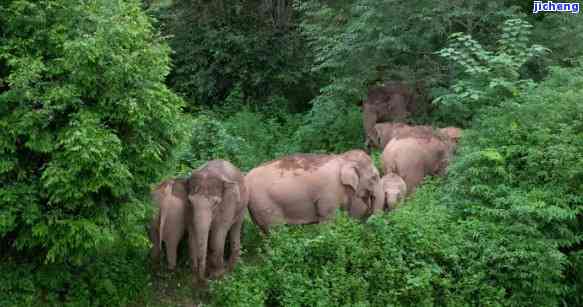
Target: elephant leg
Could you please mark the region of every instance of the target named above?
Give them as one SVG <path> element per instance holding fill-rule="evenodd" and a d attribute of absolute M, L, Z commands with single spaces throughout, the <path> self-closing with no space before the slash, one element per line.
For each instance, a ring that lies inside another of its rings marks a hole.
<path fill-rule="evenodd" d="M 177 258 L 178 247 L 180 240 L 179 238 L 169 238 L 171 239 L 167 240 L 165 245 L 166 247 L 166 251 L 167 257 L 168 267 L 170 271 L 174 271 L 176 266 Z"/>
<path fill-rule="evenodd" d="M 150 256 L 154 264 L 159 263 L 160 259 L 160 253 L 161 253 L 159 241 L 160 240 L 158 231 L 154 225 L 152 225 L 149 230 L 149 236 L 151 241 L 153 245 L 150 252 Z"/>
<path fill-rule="evenodd" d="M 210 243 L 209 247 L 210 251 L 209 257 L 210 263 L 209 267 L 210 271 L 209 274 L 211 278 L 216 278 L 220 276 L 224 273 L 225 269 L 224 264 L 224 252 L 225 242 L 227 235 L 228 229 L 219 225 L 211 232 Z"/>
<path fill-rule="evenodd" d="M 317 223 L 321 223 L 329 220 L 333 218 L 334 212 L 335 211 L 337 207 L 336 200 L 334 199 L 329 199 L 325 197 L 319 199 L 315 201 L 315 204 Z"/>
<path fill-rule="evenodd" d="M 241 235 L 243 222 L 243 218 L 239 218 L 231 228 L 228 235 L 230 244 L 230 252 L 227 269 L 229 272 L 233 270 L 240 256 L 241 244 Z"/>
<path fill-rule="evenodd" d="M 194 277 L 198 273 L 197 254 L 196 242 L 195 238 L 193 226 L 189 223 L 188 228 L 188 246 L 189 254 L 191 261 L 191 269 Z"/>

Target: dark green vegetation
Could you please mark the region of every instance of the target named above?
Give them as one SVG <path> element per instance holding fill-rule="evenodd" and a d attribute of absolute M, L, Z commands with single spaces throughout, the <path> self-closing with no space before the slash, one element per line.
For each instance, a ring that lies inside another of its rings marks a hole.
<path fill-rule="evenodd" d="M 303 1 L 291 5 L 290 1 L 128 1 L 2 0 L 0 8 L 0 277 L 0 306 L 147 306 L 191 304 L 188 266 L 184 251 L 179 273 L 156 275 L 149 266 L 145 226 L 152 214 L 148 187 L 165 177 L 185 173 L 210 159 L 226 158 L 246 171 L 262 162 L 291 152 L 338 152 L 364 146 L 359 106 L 369 85 L 385 80 L 423 81 L 423 113 L 413 120 L 420 123 L 461 126 L 466 129 L 457 155 L 445 177 L 429 181 L 401 210 L 359 223 L 340 214 L 335 224 L 281 228 L 264 241 L 250 222 L 245 225 L 243 261 L 232 275 L 211 285 L 207 303 L 218 306 L 420 306 L 578 306 L 583 304 L 583 53 L 583 23 L 577 14 L 529 15 L 531 2 L 523 1 L 464 1 L 464 6 L 450 1 Z"/>

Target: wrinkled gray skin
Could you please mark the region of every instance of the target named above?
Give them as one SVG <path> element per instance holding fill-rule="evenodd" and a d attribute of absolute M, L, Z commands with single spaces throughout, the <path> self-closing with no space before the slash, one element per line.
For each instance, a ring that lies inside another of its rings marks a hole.
<path fill-rule="evenodd" d="M 382 154 L 382 158 L 385 174 L 391 173 L 395 173 L 402 177 L 406 184 L 408 195 L 414 192 L 416 188 L 422 181 L 426 175 L 442 175 L 455 149 L 455 143 L 443 136 L 428 135 L 425 137 L 409 137 L 401 139 L 392 139 L 386 146 Z"/>
<path fill-rule="evenodd" d="M 376 86 L 369 89 L 367 98 L 363 103 L 363 123 L 365 134 L 365 145 L 368 151 L 375 143 L 375 141 L 378 137 L 374 128 L 375 124 L 381 122 L 404 122 L 412 113 L 416 112 L 415 94 L 404 83 L 400 82 L 389 81 L 381 86 Z"/>
<path fill-rule="evenodd" d="M 382 177 L 382 187 L 385 194 L 385 202 L 383 210 L 388 211 L 394 210 L 399 202 L 405 198 L 407 191 L 407 187 L 405 181 L 398 175 L 394 173 L 389 173 Z"/>
<path fill-rule="evenodd" d="M 239 258 L 241 245 L 240 241 L 243 220 L 248 201 L 248 192 L 244 182 L 244 178 L 239 169 L 229 162 L 224 160 L 212 160 L 193 172 L 188 183 L 190 214 L 189 248 L 191 253 L 194 276 L 193 280 L 203 285 L 207 284 L 207 273 L 212 278 L 220 277 L 227 271 L 231 271 L 234 267 Z M 230 252 L 226 268 L 224 262 L 224 251 L 226 240 L 229 240 Z M 209 264 L 207 269 L 207 254 Z"/>
<path fill-rule="evenodd" d="M 268 162 L 253 169 L 246 176 L 246 182 L 250 190 L 249 210 L 254 223 L 259 226 L 263 233 L 268 234 L 270 225 L 279 224 L 307 224 L 320 223 L 331 219 L 339 207 L 347 211 L 353 217 L 363 219 L 367 218 L 376 211 L 381 211 L 384 201 L 378 170 L 374 166 L 370 157 L 363 150 L 353 150 L 340 155 L 299 154 L 288 156 Z"/>
<path fill-rule="evenodd" d="M 169 270 L 174 270 L 176 266 L 177 252 L 178 246 L 186 231 L 186 227 L 185 212 L 188 200 L 187 201 L 186 181 L 181 179 L 169 179 L 161 183 L 151 194 L 153 201 L 158 205 L 159 209 L 158 213 L 154 218 L 150 226 L 150 239 L 153 244 L 151 255 L 152 259 L 157 263 L 160 259 L 160 255 L 162 248 L 162 241 L 165 245 L 166 255 Z"/>

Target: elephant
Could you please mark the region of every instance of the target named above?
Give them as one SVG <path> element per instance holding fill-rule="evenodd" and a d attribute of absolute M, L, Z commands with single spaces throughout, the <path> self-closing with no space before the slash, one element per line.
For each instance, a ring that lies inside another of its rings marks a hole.
<path fill-rule="evenodd" d="M 447 164 L 455 149 L 455 143 L 448 138 L 439 133 L 428 132 L 424 135 L 419 134 L 415 136 L 402 138 L 394 138 L 387 144 L 383 151 L 382 157 L 384 173 L 395 173 L 402 177 L 406 184 L 408 195 L 414 192 L 416 188 L 421 182 L 426 175 L 442 175 L 445 171 Z"/>
<path fill-rule="evenodd" d="M 365 220 L 376 211 L 381 210 L 384 202 L 384 195 L 380 186 L 380 176 L 370 157 L 363 150 L 353 150 L 340 154 L 329 155 L 317 154 L 295 154 L 265 163 L 251 170 L 247 175 L 245 179 L 250 191 L 249 210 L 252 220 L 266 236 L 269 232 L 269 226 L 276 224 L 312 224 L 325 222 L 331 219 L 338 208 L 348 211 L 350 216 Z"/>
<path fill-rule="evenodd" d="M 396 138 L 403 138 L 418 135 L 424 135 L 433 129 L 431 126 L 421 125 L 416 126 L 403 123 L 390 123 L 377 123 L 374 127 L 376 138 L 372 139 L 371 140 L 372 145 L 382 150 L 391 139 Z"/>
<path fill-rule="evenodd" d="M 191 173 L 188 183 L 189 227 L 189 249 L 191 254 L 193 274 L 193 283 L 207 284 L 207 275 L 212 278 L 216 278 L 233 269 L 240 256 L 242 224 L 247 207 L 249 196 L 248 190 L 245 184 L 244 177 L 239 169 L 227 160 L 211 160 Z M 224 251 L 227 238 L 230 246 L 228 262 L 226 268 L 224 262 Z M 207 252 L 209 264 L 207 273 Z"/>
<path fill-rule="evenodd" d="M 422 137 L 429 134 L 440 134 L 451 139 L 449 140 L 456 144 L 461 136 L 461 129 L 455 127 L 437 128 L 437 129 L 427 125 L 410 125 L 403 123 L 379 123 L 374 126 L 376 138 L 372 140 L 372 144 L 376 147 L 383 149 L 390 140 L 394 138 L 402 138 L 418 136 Z"/>
<path fill-rule="evenodd" d="M 153 244 L 151 255 L 152 259 L 158 262 L 162 248 L 162 242 L 164 242 L 169 270 L 174 271 L 176 264 L 178 246 L 186 231 L 185 211 L 187 206 L 187 188 L 185 179 L 168 179 L 159 184 L 151 194 L 152 199 L 158 205 L 159 209 L 158 213 L 151 222 L 149 236 Z"/>
<path fill-rule="evenodd" d="M 395 209 L 398 202 L 404 199 L 406 195 L 407 191 L 407 186 L 404 180 L 398 175 L 394 173 L 388 173 L 382 177 L 382 188 L 385 195 L 385 201 L 383 209 L 385 211 L 390 211 Z"/>
<path fill-rule="evenodd" d="M 417 106 L 416 107 L 415 93 L 407 86 L 401 82 L 390 81 L 380 86 L 376 86 L 369 89 L 367 98 L 363 103 L 363 123 L 365 135 L 365 145 L 368 151 L 372 146 L 373 140 L 377 138 L 374 127 L 376 123 L 389 121 L 394 122 L 404 122 L 411 114 L 416 112 Z"/>
<path fill-rule="evenodd" d="M 457 145 L 462 134 L 462 129 L 455 127 L 445 127 L 447 128 L 442 128 L 438 130 L 444 135 L 448 137 L 453 143 Z"/>

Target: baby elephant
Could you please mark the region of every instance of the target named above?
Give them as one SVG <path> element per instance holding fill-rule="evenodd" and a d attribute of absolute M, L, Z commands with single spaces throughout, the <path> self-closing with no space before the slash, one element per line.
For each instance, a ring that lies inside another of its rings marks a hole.
<path fill-rule="evenodd" d="M 385 194 L 385 201 L 383 209 L 385 211 L 390 211 L 395 209 L 399 201 L 403 200 L 406 195 L 407 191 L 407 186 L 404 180 L 398 175 L 394 173 L 389 173 L 382 177 L 382 187 Z"/>
<path fill-rule="evenodd" d="M 158 205 L 159 209 L 158 213 L 151 222 L 149 235 L 153 246 L 151 252 L 152 259 L 158 262 L 162 248 L 162 242 L 165 243 L 166 256 L 169 270 L 174 270 L 176 266 L 177 252 L 179 244 L 186 231 L 185 218 L 184 220 L 187 201 L 187 188 L 185 179 L 168 179 L 159 184 L 151 194 L 153 201 Z"/>

